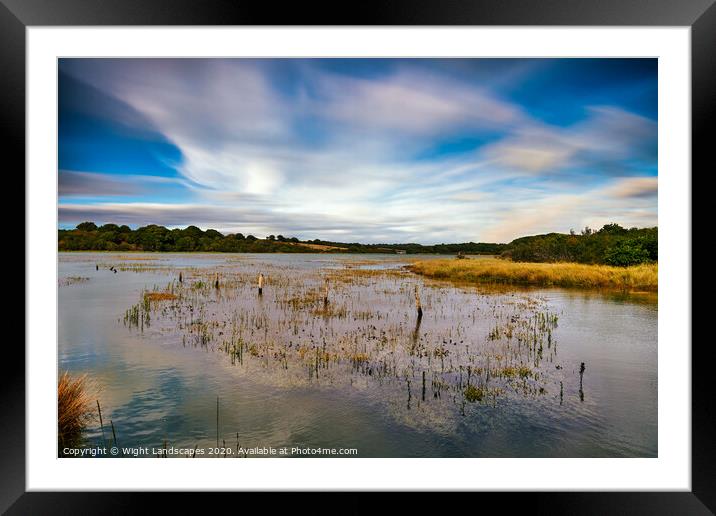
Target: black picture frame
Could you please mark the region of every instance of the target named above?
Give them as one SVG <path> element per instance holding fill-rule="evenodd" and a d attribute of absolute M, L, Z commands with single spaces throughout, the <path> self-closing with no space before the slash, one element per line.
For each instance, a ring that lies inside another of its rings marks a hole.
<path fill-rule="evenodd" d="M 19 171 L 25 168 L 25 30 L 27 26 L 178 25 L 428 25 L 675 26 L 691 26 L 692 120 L 692 171 L 683 171 L 694 179 L 697 168 L 705 175 L 710 144 L 707 128 L 713 118 L 716 101 L 716 6 L 713 0 L 544 0 L 529 2 L 522 0 L 446 0 L 441 2 L 418 0 L 324 4 L 286 3 L 279 6 L 268 3 L 233 1 L 147 0 L 0 0 L 0 127 L 5 154 Z M 712 409 L 713 391 L 708 357 L 709 339 L 692 346 L 692 492 L 604 493 L 545 493 L 509 494 L 511 508 L 523 506 L 533 512 L 563 513 L 708 514 L 716 512 L 716 410 Z M 0 377 L 2 384 L 2 409 L 0 413 L 0 509 L 10 514 L 90 514 L 107 512 L 132 513 L 149 508 L 154 494 L 100 493 L 25 493 L 25 355 L 20 345 L 7 343 L 4 356 L 8 366 Z M 187 495 L 175 495 L 161 503 L 166 511 L 175 503 L 187 508 Z M 366 501 L 343 504 L 357 511 Z M 411 500 L 422 504 L 420 495 Z M 24 181 L 16 187 L 24 192 Z M 672 345 L 691 345 L 690 341 Z"/>

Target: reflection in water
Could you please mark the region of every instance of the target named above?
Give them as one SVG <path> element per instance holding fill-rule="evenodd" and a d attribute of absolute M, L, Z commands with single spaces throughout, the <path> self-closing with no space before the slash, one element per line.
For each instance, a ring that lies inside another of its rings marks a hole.
<path fill-rule="evenodd" d="M 557 290 L 514 291 L 457 286 L 427 281 L 402 271 L 396 257 L 303 255 L 123 255 L 60 254 L 60 278 L 88 277 L 87 282 L 60 284 L 60 368 L 89 373 L 102 385 L 102 408 L 112 416 L 120 440 L 126 444 L 160 446 L 165 440 L 176 446 L 190 447 L 241 442 L 243 446 L 316 446 L 357 447 L 361 456 L 656 456 L 656 304 L 597 294 Z M 221 418 L 217 421 L 216 396 L 221 400 Z M 264 274 L 259 297 L 256 290 L 259 273 Z"/>
<path fill-rule="evenodd" d="M 410 351 L 411 355 L 415 354 L 416 349 L 418 344 L 418 340 L 420 336 L 420 328 L 422 320 L 422 314 L 416 319 L 415 327 L 412 334 L 412 345 Z"/>

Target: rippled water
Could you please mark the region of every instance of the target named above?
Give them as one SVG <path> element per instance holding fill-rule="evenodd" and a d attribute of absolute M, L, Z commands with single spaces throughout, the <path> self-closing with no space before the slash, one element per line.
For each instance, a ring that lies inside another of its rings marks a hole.
<path fill-rule="evenodd" d="M 458 286 L 425 280 L 401 269 L 410 257 L 363 255 L 278 255 L 61 253 L 59 267 L 59 370 L 89 374 L 98 387 L 105 425 L 111 420 L 120 446 L 203 448 L 217 445 L 217 396 L 219 400 L 218 441 L 230 447 L 290 447 L 357 448 L 358 456 L 399 457 L 429 456 L 448 457 L 652 457 L 657 455 L 657 304 L 651 299 L 552 289 L 506 290 Z M 260 271 L 267 277 L 262 297 L 257 295 L 256 278 Z M 89 441 L 101 442 L 101 430 L 97 423 L 90 428 Z M 418 323 L 415 310 L 416 287 L 425 313 Z M 580 388 L 580 363 L 586 364 Z M 329 302 L 323 304 L 327 279 Z"/>

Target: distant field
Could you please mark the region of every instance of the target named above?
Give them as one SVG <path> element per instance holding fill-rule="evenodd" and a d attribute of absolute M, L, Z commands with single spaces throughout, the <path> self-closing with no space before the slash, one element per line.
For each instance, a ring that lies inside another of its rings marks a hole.
<path fill-rule="evenodd" d="M 430 278 L 455 280 L 471 283 L 494 283 L 577 288 L 613 289 L 632 291 L 643 291 L 656 292 L 658 288 L 658 264 L 648 264 L 626 267 L 619 267 L 570 263 L 529 263 L 490 258 L 488 259 L 444 259 L 413 262 L 408 268 L 412 271 Z"/>
<path fill-rule="evenodd" d="M 290 245 L 304 247 L 312 249 L 318 251 L 342 251 L 347 249 L 342 247 L 326 245 L 298 242 L 296 243 L 290 243 Z"/>

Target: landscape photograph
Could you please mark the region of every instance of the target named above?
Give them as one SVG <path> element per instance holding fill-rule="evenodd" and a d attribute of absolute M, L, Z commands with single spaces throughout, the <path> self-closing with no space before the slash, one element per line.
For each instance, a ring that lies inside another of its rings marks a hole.
<path fill-rule="evenodd" d="M 58 60 L 57 281 L 57 456 L 63 458 L 219 458 L 341 457 L 658 458 L 658 60 L 650 58 L 365 58 L 64 58 Z"/>

